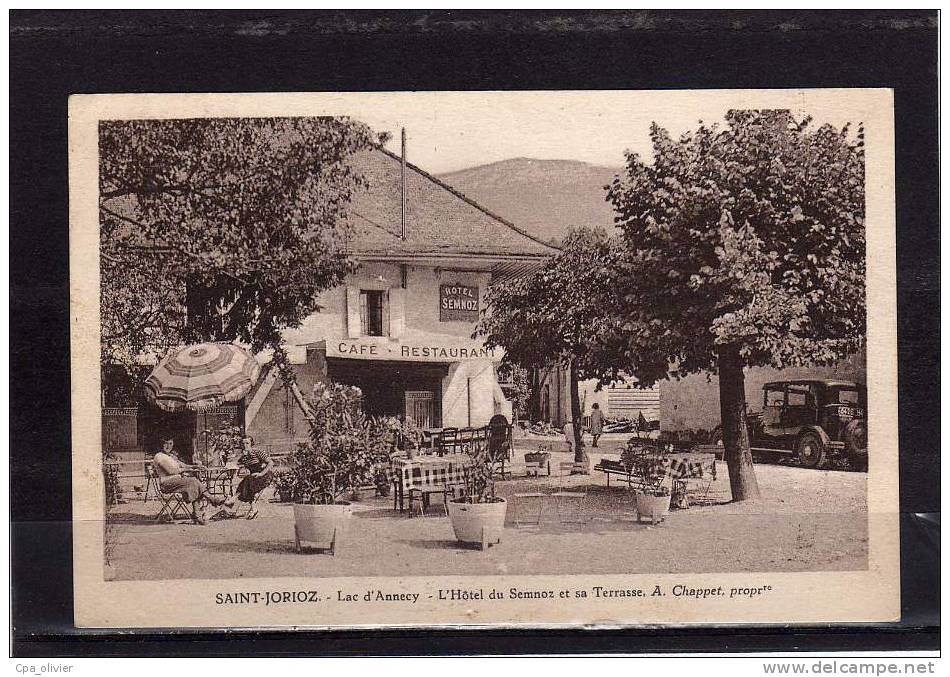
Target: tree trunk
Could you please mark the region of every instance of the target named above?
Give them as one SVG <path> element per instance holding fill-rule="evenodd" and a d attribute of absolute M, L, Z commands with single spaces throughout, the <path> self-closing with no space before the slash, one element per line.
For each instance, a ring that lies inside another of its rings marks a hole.
<path fill-rule="evenodd" d="M 757 500 L 761 497 L 753 467 L 746 417 L 746 409 L 743 367 L 737 345 L 729 345 L 722 348 L 719 352 L 720 403 L 724 456 L 728 469 L 733 503 L 748 500 Z"/>
<path fill-rule="evenodd" d="M 582 464 L 589 469 L 589 459 L 585 449 L 582 444 L 582 424 L 577 373 L 575 361 L 571 360 L 569 364 L 570 417 L 573 424 L 574 434 L 574 449 L 575 455 L 574 462 Z"/>
<path fill-rule="evenodd" d="M 307 420 L 312 424 L 314 421 L 314 415 L 296 383 L 291 381 L 290 383 L 285 382 L 286 387 L 290 389 L 295 401 Z"/>
<path fill-rule="evenodd" d="M 528 423 L 541 420 L 540 394 L 541 386 L 540 369 L 533 366 L 529 371 L 529 378 L 530 388 L 526 416 Z"/>

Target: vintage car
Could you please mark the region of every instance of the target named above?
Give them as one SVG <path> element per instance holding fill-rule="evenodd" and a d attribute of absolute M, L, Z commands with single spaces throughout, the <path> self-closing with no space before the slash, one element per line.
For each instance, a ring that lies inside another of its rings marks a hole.
<path fill-rule="evenodd" d="M 867 425 L 866 390 L 864 386 L 853 382 L 829 379 L 801 379 L 766 383 L 763 387 L 763 411 L 746 415 L 753 456 L 767 454 L 792 454 L 802 466 L 814 468 L 820 466 L 825 459 L 834 456 L 845 456 L 854 469 L 867 470 Z"/>

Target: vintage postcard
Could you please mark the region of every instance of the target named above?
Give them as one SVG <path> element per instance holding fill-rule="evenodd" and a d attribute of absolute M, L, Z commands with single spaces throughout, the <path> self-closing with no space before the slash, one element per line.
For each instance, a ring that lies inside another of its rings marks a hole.
<path fill-rule="evenodd" d="M 75 623 L 101 628 L 491 626 L 865 623 L 900 618 L 893 105 L 890 89 L 801 90 L 428 92 L 72 96 L 69 135 Z"/>

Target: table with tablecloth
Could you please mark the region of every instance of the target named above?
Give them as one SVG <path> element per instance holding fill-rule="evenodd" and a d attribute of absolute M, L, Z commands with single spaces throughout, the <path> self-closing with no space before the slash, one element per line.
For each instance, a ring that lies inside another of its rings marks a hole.
<path fill-rule="evenodd" d="M 683 452 L 669 454 L 664 457 L 665 474 L 671 481 L 671 504 L 677 508 L 688 508 L 691 501 L 690 497 L 705 499 L 716 477 L 716 455 L 711 453 Z"/>
<path fill-rule="evenodd" d="M 693 479 L 716 479 L 716 458 L 714 453 L 680 452 L 676 452 L 662 456 L 667 476 L 674 480 Z"/>
<path fill-rule="evenodd" d="M 417 456 L 413 458 L 398 458 L 393 460 L 392 465 L 394 492 L 394 510 L 397 506 L 401 512 L 404 508 L 404 498 L 414 484 L 443 484 L 449 487 L 463 487 L 469 482 L 469 471 L 473 464 L 472 458 L 466 454 L 448 454 L 443 456 Z"/>
<path fill-rule="evenodd" d="M 669 480 L 671 484 L 691 482 L 695 485 L 699 485 L 705 495 L 717 477 L 716 457 L 715 453 L 691 452 L 671 452 L 673 453 L 650 455 L 646 465 L 647 473 L 653 482 Z M 643 483 L 646 479 L 627 469 L 620 462 L 603 460 L 595 469 L 606 473 L 608 486 L 611 475 L 618 476 L 630 486 Z"/>

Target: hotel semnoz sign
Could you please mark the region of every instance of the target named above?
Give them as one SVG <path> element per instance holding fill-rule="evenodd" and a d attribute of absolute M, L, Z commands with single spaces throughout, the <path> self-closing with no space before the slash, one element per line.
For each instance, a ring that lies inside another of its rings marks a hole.
<path fill-rule="evenodd" d="M 456 321 L 477 322 L 479 313 L 479 291 L 477 286 L 471 286 L 456 284 L 442 284 L 440 288 L 439 298 L 440 322 Z"/>

